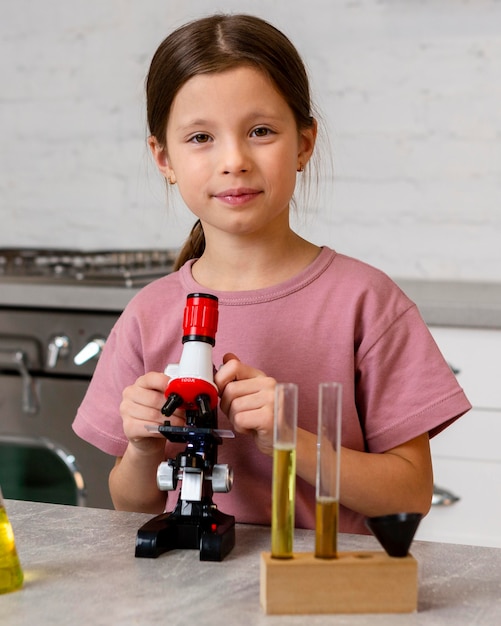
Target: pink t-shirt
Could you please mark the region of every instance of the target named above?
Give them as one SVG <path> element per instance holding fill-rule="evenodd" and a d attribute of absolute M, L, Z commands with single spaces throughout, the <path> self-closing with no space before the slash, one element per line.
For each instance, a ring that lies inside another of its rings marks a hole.
<path fill-rule="evenodd" d="M 297 276 L 278 285 L 255 291 L 211 292 L 219 298 L 219 322 L 213 356 L 217 368 L 226 352 L 233 352 L 244 362 L 260 369 L 280 382 L 293 382 L 299 385 L 299 426 L 316 434 L 317 426 L 318 383 L 336 381 L 343 384 L 343 414 L 342 445 L 357 450 L 381 453 L 426 432 L 435 435 L 471 407 L 431 336 L 416 307 L 388 277 L 377 269 L 324 247 L 314 262 Z M 182 350 L 182 321 L 187 293 L 208 291 L 193 279 L 190 261 L 178 271 L 148 285 L 129 303 L 109 337 L 73 426 L 79 436 L 111 455 L 122 456 L 127 446 L 119 410 L 123 389 L 147 371 L 163 371 L 167 363 L 178 363 Z M 218 463 L 230 463 L 234 471 L 234 484 L 231 493 L 214 495 L 214 501 L 223 512 L 235 515 L 239 523 L 270 524 L 272 460 L 258 451 L 251 437 L 237 434 L 235 439 L 224 439 L 218 450 Z M 315 489 L 298 477 L 296 489 L 296 527 L 315 528 Z M 341 532 L 366 532 L 363 516 L 341 507 L 339 528 Z M 220 411 L 219 428 L 230 428 L 226 417 Z M 173 456 L 173 444 L 166 441 L 166 458 Z M 178 494 L 170 494 L 168 508 L 173 507 Z"/>

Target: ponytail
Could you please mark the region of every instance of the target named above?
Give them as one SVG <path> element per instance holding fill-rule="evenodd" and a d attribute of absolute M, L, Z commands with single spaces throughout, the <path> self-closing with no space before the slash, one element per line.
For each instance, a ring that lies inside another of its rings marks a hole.
<path fill-rule="evenodd" d="M 199 258 L 205 250 L 205 238 L 202 225 L 199 219 L 197 220 L 192 229 L 188 237 L 179 253 L 174 266 L 174 271 L 178 270 L 183 265 L 189 260 Z"/>

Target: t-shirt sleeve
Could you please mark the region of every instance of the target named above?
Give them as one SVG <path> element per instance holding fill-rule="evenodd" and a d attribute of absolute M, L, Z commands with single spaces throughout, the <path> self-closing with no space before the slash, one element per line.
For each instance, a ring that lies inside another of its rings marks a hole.
<path fill-rule="evenodd" d="M 356 377 L 356 399 L 361 424 L 366 438 L 368 450 L 372 452 L 383 452 L 427 432 L 433 437 L 472 407 L 435 342 L 415 305 L 410 305 L 379 334 L 360 356 Z"/>

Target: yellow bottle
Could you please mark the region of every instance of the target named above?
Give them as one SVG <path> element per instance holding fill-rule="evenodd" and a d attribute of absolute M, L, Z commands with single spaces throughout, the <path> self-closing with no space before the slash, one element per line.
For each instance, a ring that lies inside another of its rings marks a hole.
<path fill-rule="evenodd" d="M 16 590 L 21 587 L 24 579 L 23 573 L 16 549 L 13 531 L 4 506 L 2 494 L 0 489 L 0 594 Z"/>

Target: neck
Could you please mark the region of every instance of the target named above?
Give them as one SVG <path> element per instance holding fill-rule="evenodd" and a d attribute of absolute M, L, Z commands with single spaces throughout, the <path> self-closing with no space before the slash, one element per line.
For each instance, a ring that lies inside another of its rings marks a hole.
<path fill-rule="evenodd" d="M 206 248 L 201 258 L 195 262 L 192 270 L 194 279 L 205 287 L 221 291 L 243 291 L 260 289 L 278 284 L 296 275 L 310 264 L 319 253 L 320 249 L 302 238 L 291 230 L 278 237 L 274 237 L 271 241 L 262 237 L 256 238 L 252 241 L 232 238 L 222 242 L 219 236 L 217 245 L 211 240 L 210 233 L 206 233 Z"/>

